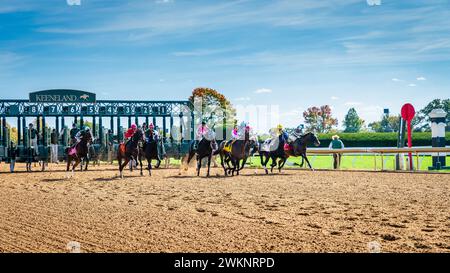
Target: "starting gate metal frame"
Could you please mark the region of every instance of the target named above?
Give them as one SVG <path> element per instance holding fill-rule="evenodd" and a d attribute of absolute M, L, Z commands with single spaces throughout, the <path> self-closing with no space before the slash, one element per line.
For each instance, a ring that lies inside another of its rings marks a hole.
<path fill-rule="evenodd" d="M 122 140 L 121 129 L 121 118 L 128 117 L 128 128 L 133 122 L 138 124 L 138 118 L 144 118 L 148 125 L 151 118 L 154 125 L 156 125 L 157 118 L 163 118 L 162 121 L 163 139 L 164 143 L 168 142 L 166 136 L 168 124 L 172 130 L 174 126 L 174 118 L 180 118 L 180 122 L 179 127 L 183 136 L 183 130 L 190 129 L 189 135 L 190 139 L 184 141 L 184 145 L 188 141 L 194 139 L 194 126 L 193 105 L 189 100 L 157 101 L 113 100 L 98 100 L 94 102 L 32 102 L 28 100 L 0 99 L 0 148 L 0 158 L 6 158 L 6 148 L 9 144 L 6 136 L 10 133 L 6 127 L 6 118 L 17 118 L 17 146 L 29 146 L 25 137 L 27 130 L 26 117 L 33 117 L 37 119 L 37 130 L 42 136 L 38 143 L 39 149 L 46 150 L 46 130 L 40 128 L 46 128 L 46 117 L 55 117 L 55 128 L 57 132 L 66 127 L 65 120 L 66 117 L 73 117 L 76 124 L 79 118 L 80 126 L 83 126 L 85 118 L 92 118 L 94 136 L 98 136 L 99 142 L 103 144 L 103 133 L 97 134 L 96 129 L 98 119 L 98 128 L 103 128 L 103 118 L 110 118 L 110 128 L 119 141 Z M 183 125 L 182 118 L 187 118 L 189 127 Z M 64 138 L 58 144 L 66 147 L 67 145 Z M 114 127 L 114 118 L 116 121 Z M 169 124 L 166 123 L 169 118 Z"/>

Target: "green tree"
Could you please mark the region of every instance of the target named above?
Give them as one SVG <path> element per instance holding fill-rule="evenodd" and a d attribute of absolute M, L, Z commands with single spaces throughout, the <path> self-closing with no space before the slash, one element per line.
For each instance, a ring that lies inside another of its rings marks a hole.
<path fill-rule="evenodd" d="M 450 131 L 450 99 L 434 99 L 434 100 L 427 104 L 424 108 L 419 111 L 418 112 L 412 122 L 413 127 L 415 131 L 431 131 L 430 123 L 431 123 L 429 116 L 430 112 L 434 109 L 435 109 L 439 108 L 444 110 L 447 114 L 447 122 L 446 131 Z"/>
<path fill-rule="evenodd" d="M 315 106 L 309 108 L 303 112 L 303 116 L 305 121 L 306 127 L 307 130 L 312 131 L 318 133 L 325 133 L 329 132 L 332 128 L 338 124 L 338 120 L 332 117 L 332 113 L 330 105 L 324 105 L 319 108 Z"/>
<path fill-rule="evenodd" d="M 398 116 L 391 116 L 383 115 L 381 121 L 373 122 L 368 125 L 374 132 L 398 132 L 400 125 L 400 115 Z"/>
<path fill-rule="evenodd" d="M 222 94 L 215 90 L 210 88 L 197 88 L 193 90 L 192 94 L 189 98 L 189 101 L 194 105 L 198 99 L 201 103 L 201 109 L 195 109 L 197 117 L 201 117 L 204 119 L 213 118 L 217 116 L 214 109 L 219 109 L 224 112 L 226 121 L 226 127 L 230 127 L 234 125 L 236 115 L 236 111 L 229 100 Z M 219 123 L 218 126 L 222 126 L 222 120 L 215 120 Z"/>
<path fill-rule="evenodd" d="M 358 115 L 355 109 L 356 108 L 350 108 L 348 112 L 345 117 L 343 124 L 345 127 L 345 128 L 344 132 L 355 133 L 360 131 L 364 124 L 364 120 L 361 119 Z"/>

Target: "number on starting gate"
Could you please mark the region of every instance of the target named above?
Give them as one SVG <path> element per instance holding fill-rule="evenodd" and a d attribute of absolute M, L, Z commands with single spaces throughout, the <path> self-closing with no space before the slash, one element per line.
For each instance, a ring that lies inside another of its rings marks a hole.
<path fill-rule="evenodd" d="M 58 113 L 58 109 L 56 105 L 50 105 L 48 108 L 48 113 L 51 114 L 56 114 Z"/>
<path fill-rule="evenodd" d="M 95 112 L 95 107 L 93 106 L 88 106 L 87 109 L 87 114 L 95 114 L 96 110 Z"/>
<path fill-rule="evenodd" d="M 68 114 L 79 114 L 79 109 L 78 111 L 77 106 L 71 105 L 73 106 L 69 106 L 68 109 Z"/>

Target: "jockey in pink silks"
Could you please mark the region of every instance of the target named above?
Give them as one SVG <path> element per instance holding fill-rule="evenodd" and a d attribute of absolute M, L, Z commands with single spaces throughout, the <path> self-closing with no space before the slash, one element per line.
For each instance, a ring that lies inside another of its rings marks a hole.
<path fill-rule="evenodd" d="M 198 145 L 200 141 L 203 137 L 204 135 L 208 134 L 209 130 L 208 126 L 207 126 L 205 121 L 203 121 L 201 125 L 198 126 L 196 134 L 196 139 L 194 145 L 194 149 L 197 149 Z"/>

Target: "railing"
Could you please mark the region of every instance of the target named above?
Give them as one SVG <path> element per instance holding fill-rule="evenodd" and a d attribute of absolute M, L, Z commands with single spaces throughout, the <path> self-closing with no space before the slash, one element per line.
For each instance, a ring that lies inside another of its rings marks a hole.
<path fill-rule="evenodd" d="M 375 165 L 375 170 L 377 170 L 377 160 L 376 155 L 381 155 L 381 169 L 384 170 L 384 163 L 383 156 L 387 154 L 408 154 L 410 153 L 416 155 L 416 167 L 420 166 L 419 165 L 419 153 L 426 153 L 437 154 L 437 156 L 446 156 L 447 153 L 450 154 L 450 147 L 414 147 L 410 148 L 351 148 L 339 149 L 317 148 L 311 148 L 307 150 L 307 154 L 320 155 L 345 154 L 371 154 L 375 155 L 374 159 Z"/>

